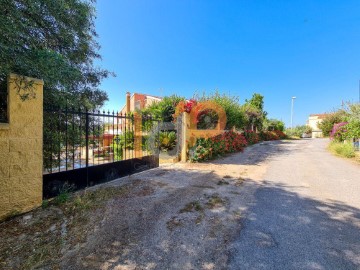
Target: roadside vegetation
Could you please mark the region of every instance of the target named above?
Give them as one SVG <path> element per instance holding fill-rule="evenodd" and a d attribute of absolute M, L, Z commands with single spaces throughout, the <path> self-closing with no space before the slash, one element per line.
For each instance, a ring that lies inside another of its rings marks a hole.
<path fill-rule="evenodd" d="M 347 142 L 347 143 L 332 141 L 329 145 L 328 147 L 330 151 L 339 156 L 345 157 L 348 158 L 354 158 L 355 156 L 355 152 L 354 148 L 352 144 Z"/>
<path fill-rule="evenodd" d="M 287 128 L 285 132 L 288 137 L 293 138 L 300 138 L 306 136 L 311 136 L 312 130 L 313 129 L 309 126 L 305 125 L 299 125 L 292 128 Z"/>
<path fill-rule="evenodd" d="M 50 201 L 44 201 L 42 208 L 9 220 L 0 224 L 0 237 L 5 240 L 0 242 L 0 269 L 43 269 L 44 265 L 48 266 L 51 265 L 50 269 L 60 269 L 61 255 L 62 250 L 79 245 L 85 241 L 88 233 L 101 218 L 101 214 L 109 201 L 126 196 L 133 186 L 125 185 L 121 187 L 105 187 L 92 191 L 84 191 L 73 194 L 67 189 Z M 18 241 L 18 235 L 22 235 L 22 240 Z M 17 260 L 12 260 L 12 257 L 16 255 Z"/>
<path fill-rule="evenodd" d="M 325 118 L 318 126 L 322 131 L 324 135 L 329 137 L 331 141 L 328 148 L 331 152 L 337 155 L 347 158 L 352 158 L 360 162 L 359 144 L 360 136 L 360 103 L 348 103 L 346 106 L 333 112 L 333 113 L 328 114 Z"/>
<path fill-rule="evenodd" d="M 172 130 L 164 130 L 160 132 L 159 141 L 159 147 L 164 152 L 171 150 L 175 147 L 177 137 L 176 134 L 175 123 L 182 112 L 190 113 L 198 102 L 207 102 L 211 101 L 224 110 L 226 114 L 225 133 L 209 138 L 198 138 L 194 145 L 189 152 L 189 157 L 190 161 L 195 162 L 210 160 L 228 153 L 243 151 L 244 147 L 263 141 L 277 140 L 288 138 L 284 131 L 285 125 L 281 120 L 267 118 L 267 113 L 264 109 L 264 96 L 254 93 L 250 99 L 246 99 L 244 104 L 240 104 L 240 100 L 238 96 L 227 95 L 216 92 L 208 94 L 196 94 L 189 100 L 176 95 L 166 97 L 161 101 L 153 104 L 140 112 L 144 115 L 148 115 L 174 126 Z M 197 124 L 197 128 L 202 130 L 213 129 L 217 126 L 219 120 L 219 116 L 215 109 L 208 109 L 201 111 L 198 115 Z"/>

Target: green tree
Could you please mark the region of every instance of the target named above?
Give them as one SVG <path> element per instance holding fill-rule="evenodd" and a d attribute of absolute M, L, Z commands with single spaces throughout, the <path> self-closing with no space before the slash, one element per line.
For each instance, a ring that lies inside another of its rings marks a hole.
<path fill-rule="evenodd" d="M 108 71 L 94 66 L 94 60 L 101 58 L 98 52 L 99 46 L 95 38 L 97 36 L 94 25 L 95 12 L 94 1 L 68 0 L 57 1 L 49 0 L 0 0 L 1 9 L 0 14 L 0 84 L 4 86 L 8 74 L 11 73 L 43 79 L 44 83 L 44 105 L 54 105 L 63 106 L 66 101 L 72 106 L 84 105 L 88 108 L 94 108 L 102 105 L 107 99 L 107 94 L 98 88 L 101 80 L 109 75 Z M 31 91 L 31 87 L 25 90 Z"/>
<path fill-rule="evenodd" d="M 214 93 L 208 94 L 203 93 L 201 96 L 195 94 L 194 98 L 199 101 L 206 101 L 210 100 L 220 105 L 225 111 L 227 119 L 226 128 L 229 129 L 233 128 L 234 126 L 239 129 L 243 129 L 246 121 L 244 112 L 242 110 L 239 100 L 239 96 L 232 96 L 218 93 L 220 91 L 215 91 Z"/>
<path fill-rule="evenodd" d="M 360 103 L 349 103 L 347 106 L 346 111 L 347 113 L 346 120 L 348 123 L 346 126 L 346 137 L 350 139 L 352 138 L 359 139 L 360 137 Z"/>
<path fill-rule="evenodd" d="M 179 102 L 185 100 L 185 98 L 175 95 L 170 95 L 172 96 L 165 97 L 159 102 L 154 103 L 152 104 L 148 107 L 142 110 L 143 115 L 150 115 L 154 118 L 166 122 L 172 122 L 173 120 L 173 114 L 175 113 L 175 109 Z"/>
<path fill-rule="evenodd" d="M 312 131 L 311 127 L 306 125 L 297 125 L 299 126 L 294 126 L 296 127 L 286 129 L 285 133 L 289 136 L 302 137 L 303 134 L 310 134 Z"/>
<path fill-rule="evenodd" d="M 254 130 L 255 128 L 259 130 L 261 130 L 263 127 L 265 119 L 266 119 L 267 113 L 264 109 L 264 96 L 261 95 L 255 92 L 250 100 L 245 99 L 245 103 L 243 106 L 243 110 L 246 115 L 248 129 Z"/>
<path fill-rule="evenodd" d="M 106 93 L 98 88 L 102 79 L 110 75 L 108 71 L 95 66 L 94 61 L 100 58 L 99 51 L 99 45 L 96 40 L 97 35 L 95 29 L 94 20 L 95 16 L 94 1 L 90 0 L 63 0 L 59 1 L 49 0 L 0 0 L 0 87 L 6 87 L 6 81 L 9 73 L 16 73 L 20 75 L 44 79 L 44 106 L 61 108 L 82 106 L 88 109 L 94 109 L 102 106 L 108 97 Z M 62 151 L 66 141 L 64 136 L 67 122 L 71 121 L 72 115 L 67 120 L 64 116 L 55 118 L 52 114 L 44 113 L 44 164 L 47 169 L 56 165 L 51 157 Z M 73 145 L 81 145 L 81 134 L 85 134 L 83 119 L 75 116 L 75 123 L 81 123 L 80 128 L 76 130 L 76 134 L 68 134 L 68 138 L 74 138 Z M 31 81 L 21 88 L 20 94 L 23 99 L 33 98 Z"/>
<path fill-rule="evenodd" d="M 264 129 L 271 131 L 275 130 L 284 131 L 285 129 L 285 123 L 282 121 L 275 119 L 265 119 L 264 124 Z"/>
<path fill-rule="evenodd" d="M 329 136 L 333 128 L 334 124 L 346 121 L 347 113 L 343 110 L 337 110 L 337 111 L 327 114 L 323 120 L 323 121 L 318 123 L 318 128 L 321 129 L 324 136 L 327 137 Z"/>

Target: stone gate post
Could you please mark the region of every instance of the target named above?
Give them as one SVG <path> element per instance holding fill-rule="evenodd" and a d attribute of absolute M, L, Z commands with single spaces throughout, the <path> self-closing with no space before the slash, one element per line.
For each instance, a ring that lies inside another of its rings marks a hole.
<path fill-rule="evenodd" d="M 43 81 L 38 79 L 29 78 L 12 74 L 8 78 L 8 123 L 0 123 L 0 220 L 8 216 L 28 211 L 42 204 L 42 199 L 43 141 Z M 19 94 L 19 88 L 25 81 L 31 82 L 31 90 L 35 96 L 23 101 L 22 101 Z"/>

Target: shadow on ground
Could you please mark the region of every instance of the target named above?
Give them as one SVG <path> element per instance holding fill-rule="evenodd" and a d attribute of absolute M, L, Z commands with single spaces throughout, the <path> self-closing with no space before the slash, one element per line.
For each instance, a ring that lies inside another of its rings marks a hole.
<path fill-rule="evenodd" d="M 230 269 L 360 269 L 360 210 L 337 201 L 324 202 L 301 196 L 292 190 L 306 187 L 291 187 L 278 184 L 272 184 L 265 181 L 259 187 L 247 212 L 247 217 L 243 224 L 243 228 L 231 246 L 229 260 Z M 250 185 L 257 184 L 249 182 Z"/>
<path fill-rule="evenodd" d="M 301 196 L 293 190 L 305 187 L 292 187 L 249 180 L 240 188 L 230 184 L 225 187 L 215 185 L 219 178 L 213 174 L 195 171 L 167 170 L 163 173 L 143 175 L 140 179 L 151 182 L 155 180 L 163 185 L 160 194 L 134 198 L 126 201 L 121 200 L 113 202 L 111 212 L 106 215 L 106 221 L 96 234 L 98 238 L 95 242 L 89 241 L 86 247 L 72 257 L 75 261 L 69 260 L 67 266 L 76 265 L 77 269 L 90 269 L 95 266 L 101 269 L 360 269 L 360 210 L 336 201 L 324 202 Z M 188 214 L 179 214 L 188 202 L 196 200 L 201 201 L 215 193 L 220 194 L 226 202 L 220 209 L 205 209 L 198 224 L 195 217 Z M 169 221 L 174 221 L 173 228 L 169 228 Z M 250 189 L 254 191 L 253 196 L 249 196 Z"/>
<path fill-rule="evenodd" d="M 224 177 L 212 171 L 209 165 L 209 170 L 162 168 L 144 172 L 138 175 L 106 184 L 107 187 L 121 186 L 125 183 L 129 184 L 127 191 L 106 201 L 103 208 L 92 210 L 86 216 L 82 216 L 85 230 L 80 231 L 85 235 L 85 241 L 79 241 L 74 237 L 77 224 L 72 221 L 80 219 L 75 216 L 68 218 L 58 213 L 59 209 L 55 207 L 49 207 L 46 211 L 48 216 L 53 215 L 55 224 L 42 222 L 43 210 L 32 212 L 33 219 L 40 221 L 24 222 L 21 216 L 7 223 L 0 224 L 0 239 L 6 239 L 0 243 L 0 260 L 9 267 L 4 269 L 26 269 L 22 263 L 30 257 L 37 259 L 33 264 L 40 269 L 118 269 L 310 269 L 360 269 L 360 210 L 338 201 L 321 201 L 300 195 L 299 190 L 306 188 L 302 186 L 287 186 L 268 181 L 262 182 L 247 178 L 244 182 L 242 178 L 232 175 Z M 304 146 L 302 142 L 296 143 L 280 141 L 248 147 L 258 150 L 229 156 L 211 164 L 230 165 L 250 165 L 259 164 L 271 158 L 276 158 L 276 154 L 288 155 L 292 151 Z M 55 242 L 59 244 L 59 248 L 38 259 L 39 250 L 42 237 L 46 237 L 51 248 Z"/>

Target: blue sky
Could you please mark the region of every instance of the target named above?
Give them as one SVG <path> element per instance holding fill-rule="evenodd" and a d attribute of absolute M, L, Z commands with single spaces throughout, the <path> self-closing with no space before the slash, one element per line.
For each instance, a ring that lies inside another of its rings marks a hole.
<path fill-rule="evenodd" d="M 194 92 L 211 92 L 217 89 L 221 92 L 239 96 L 242 103 L 255 92 L 265 95 L 265 108 L 270 118 L 282 119 L 289 127 L 290 123 L 291 97 L 296 96 L 294 111 L 294 124 L 305 124 L 308 114 L 327 112 L 340 106 L 342 101 L 359 101 L 360 60 L 360 1 L 333 1 L 329 0 L 317 1 L 276 1 L 184 0 L 173 1 L 169 0 L 98 0 L 96 26 L 101 47 L 102 61 L 96 63 L 116 73 L 117 77 L 104 80 L 100 87 L 109 93 L 109 101 L 105 107 L 111 109 L 120 109 L 124 103 L 126 91 L 145 93 L 162 96 L 176 94 L 191 98 Z"/>

